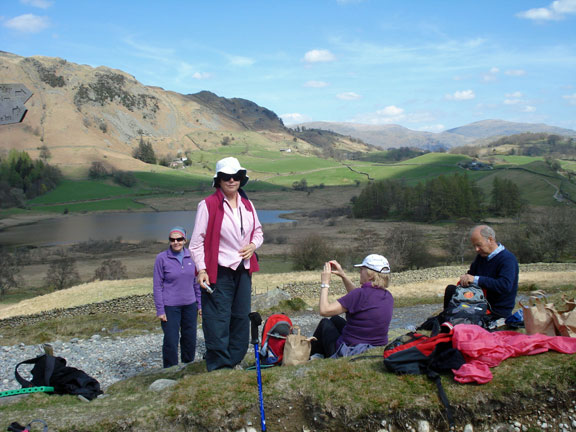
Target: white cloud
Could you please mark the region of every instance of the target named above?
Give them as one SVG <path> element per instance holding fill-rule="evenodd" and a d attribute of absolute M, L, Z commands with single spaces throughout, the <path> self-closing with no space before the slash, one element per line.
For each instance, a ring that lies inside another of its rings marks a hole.
<path fill-rule="evenodd" d="M 20 0 L 20 3 L 34 7 L 42 9 L 46 9 L 52 6 L 53 2 L 52 1 L 44 0 Z"/>
<path fill-rule="evenodd" d="M 525 70 L 519 69 L 515 69 L 517 70 L 509 70 L 505 71 L 505 74 L 511 76 L 522 76 L 526 74 Z"/>
<path fill-rule="evenodd" d="M 202 72 L 195 72 L 192 74 L 192 78 L 200 80 L 208 79 L 212 77 L 212 75 L 208 73 Z"/>
<path fill-rule="evenodd" d="M 518 91 L 511 93 L 509 93 L 505 94 L 505 97 L 510 98 L 519 98 L 523 97 L 523 96 L 522 92 Z"/>
<path fill-rule="evenodd" d="M 354 92 L 346 92 L 335 95 L 337 98 L 343 100 L 357 100 L 361 98 L 362 97 L 358 94 Z"/>
<path fill-rule="evenodd" d="M 528 105 L 522 109 L 522 111 L 527 113 L 531 113 L 536 111 L 536 107 Z"/>
<path fill-rule="evenodd" d="M 495 81 L 497 80 L 497 76 L 500 71 L 500 69 L 496 67 L 493 67 L 483 76 L 483 80 L 487 82 Z"/>
<path fill-rule="evenodd" d="M 419 125 L 423 124 L 429 126 L 418 126 L 417 129 L 422 130 L 427 130 L 433 132 L 437 130 L 443 130 L 445 126 L 438 124 L 432 124 L 435 120 L 434 114 L 427 112 L 408 113 L 402 108 L 392 105 L 390 105 L 374 112 L 360 114 L 352 118 L 350 121 L 356 123 L 377 125 L 388 124 L 414 124 Z"/>
<path fill-rule="evenodd" d="M 288 113 L 286 114 L 281 114 L 280 117 L 283 121 L 285 125 L 296 124 L 305 122 L 310 121 L 310 118 L 302 114 L 298 113 Z"/>
<path fill-rule="evenodd" d="M 251 66 L 256 62 L 252 59 L 247 57 L 239 56 L 228 56 L 229 61 L 231 65 L 243 67 Z"/>
<path fill-rule="evenodd" d="M 527 19 L 543 21 L 548 20 L 559 20 L 564 19 L 566 15 L 576 14 L 576 0 L 555 0 L 548 7 L 540 8 L 535 8 L 524 11 L 517 14 L 518 17 Z"/>
<path fill-rule="evenodd" d="M 25 33 L 37 33 L 42 31 L 50 26 L 50 22 L 48 18 L 35 15 L 31 14 L 25 14 L 13 18 L 5 22 L 4 26 L 10 29 Z"/>
<path fill-rule="evenodd" d="M 319 88 L 327 87 L 329 84 L 323 81 L 318 81 L 310 80 L 312 81 L 307 81 L 304 85 L 304 87 Z"/>
<path fill-rule="evenodd" d="M 505 99 L 504 102 L 505 105 L 514 105 L 522 102 L 521 100 L 517 99 Z"/>
<path fill-rule="evenodd" d="M 404 109 L 392 105 L 376 111 L 376 114 L 390 117 L 395 116 L 399 116 L 403 114 L 404 113 Z"/>
<path fill-rule="evenodd" d="M 316 50 L 311 50 L 305 53 L 303 60 L 307 63 L 330 62 L 335 60 L 335 56 L 328 50 L 318 50 L 314 49 Z"/>
<path fill-rule="evenodd" d="M 445 95 L 445 98 L 449 100 L 454 100 L 458 101 L 465 100 L 470 100 L 476 98 L 475 94 L 473 90 L 464 90 L 462 91 L 457 91 L 454 93 Z"/>
<path fill-rule="evenodd" d="M 567 100 L 569 104 L 574 105 L 576 105 L 576 93 L 569 95 L 564 95 L 563 98 Z"/>
<path fill-rule="evenodd" d="M 443 131 L 446 129 L 445 125 L 441 124 L 435 124 L 433 125 L 426 125 L 415 128 L 414 129 L 416 130 L 429 132 L 438 133 Z"/>

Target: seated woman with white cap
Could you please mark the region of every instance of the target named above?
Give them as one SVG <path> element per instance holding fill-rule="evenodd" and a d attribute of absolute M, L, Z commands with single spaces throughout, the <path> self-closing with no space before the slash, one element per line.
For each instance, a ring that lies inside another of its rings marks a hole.
<path fill-rule="evenodd" d="M 319 306 L 320 315 L 328 318 L 323 318 L 316 329 L 314 335 L 316 340 L 312 341 L 311 358 L 341 357 L 359 354 L 375 346 L 385 346 L 388 342 L 388 330 L 392 316 L 394 301 L 392 295 L 388 290 L 390 267 L 386 258 L 376 254 L 372 254 L 365 257 L 362 263 L 354 266 L 360 268 L 360 287 L 356 287 L 343 270 L 340 264 L 334 260 L 325 263 L 321 276 L 321 286 Z M 331 303 L 328 299 L 328 292 L 332 273 L 340 277 L 347 291 L 346 295 Z M 338 315 L 346 313 L 346 320 Z"/>

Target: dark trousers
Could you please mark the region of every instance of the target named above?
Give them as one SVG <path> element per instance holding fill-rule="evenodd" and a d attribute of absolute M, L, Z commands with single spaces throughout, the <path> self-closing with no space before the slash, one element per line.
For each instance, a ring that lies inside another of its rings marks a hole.
<path fill-rule="evenodd" d="M 242 264 L 235 270 L 226 267 L 218 266 L 217 283 L 211 285 L 214 290 L 212 294 L 202 291 L 202 315 L 203 329 L 206 346 L 206 366 L 208 371 L 224 368 L 232 368 L 242 361 L 248 350 L 250 325 L 249 316 L 251 305 L 251 276 Z"/>
<path fill-rule="evenodd" d="M 444 299 L 444 310 L 446 310 L 447 309 L 451 299 L 453 296 L 456 290 L 457 286 L 455 285 L 449 285 L 445 288 Z"/>
<path fill-rule="evenodd" d="M 160 322 L 164 333 L 163 346 L 162 350 L 163 356 L 163 366 L 167 368 L 178 364 L 178 346 L 180 338 L 181 357 L 182 363 L 189 363 L 194 361 L 196 347 L 197 317 L 198 311 L 196 302 L 192 304 L 181 306 L 165 306 L 165 313 L 168 320 Z"/>
<path fill-rule="evenodd" d="M 338 346 L 337 342 L 346 324 L 346 320 L 340 316 L 337 315 L 330 318 L 323 318 L 319 323 L 313 335 L 317 339 L 311 342 L 311 355 L 316 354 L 321 354 L 326 358 L 331 357 L 337 350 L 339 346 Z"/>

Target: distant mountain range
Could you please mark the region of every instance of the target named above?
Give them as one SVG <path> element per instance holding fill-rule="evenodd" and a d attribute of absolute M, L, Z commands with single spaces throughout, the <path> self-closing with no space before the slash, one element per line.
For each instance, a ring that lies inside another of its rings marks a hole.
<path fill-rule="evenodd" d="M 442 148 L 446 149 L 466 145 L 480 145 L 504 136 L 528 132 L 537 133 L 545 133 L 576 137 L 576 131 L 542 124 L 518 123 L 499 120 L 483 120 L 439 133 L 416 131 L 397 125 L 373 125 L 339 122 L 308 122 L 290 126 L 294 128 L 323 129 L 359 139 L 369 144 L 383 148 L 415 147 L 433 151 Z"/>
<path fill-rule="evenodd" d="M 93 161 L 100 161 L 116 169 L 131 170 L 156 169 L 131 157 L 142 138 L 150 142 L 158 157 L 168 158 L 200 150 L 212 151 L 226 145 L 252 149 L 256 147 L 279 152 L 290 148 L 291 152 L 306 155 L 346 155 L 352 152 L 371 152 L 379 148 L 402 147 L 416 147 L 432 150 L 476 143 L 490 138 L 522 132 L 543 132 L 576 136 L 576 132 L 544 125 L 535 125 L 486 120 L 439 133 L 413 131 L 398 125 L 373 126 L 348 123 L 313 122 L 300 125 L 308 129 L 323 129 L 323 133 L 297 132 L 292 128 L 287 128 L 274 112 L 245 99 L 221 97 L 207 91 L 186 95 L 142 84 L 129 74 L 115 69 L 75 64 L 59 58 L 45 57 L 24 57 L 0 51 L 1 84 L 24 84 L 33 95 L 25 104 L 28 111 L 21 123 L 0 125 L 0 152 L 14 149 L 26 151 L 34 158 L 39 157 L 41 147 L 47 146 L 51 155 L 50 163 L 69 168 L 72 174 L 80 176 Z"/>

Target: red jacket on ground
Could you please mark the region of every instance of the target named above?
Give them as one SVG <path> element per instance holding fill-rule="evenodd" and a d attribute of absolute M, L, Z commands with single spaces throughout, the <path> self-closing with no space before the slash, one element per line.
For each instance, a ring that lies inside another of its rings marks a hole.
<path fill-rule="evenodd" d="M 557 336 L 547 336 L 540 334 L 527 335 L 513 331 L 503 331 L 491 333 L 477 325 L 460 324 L 455 326 L 452 342 L 454 348 L 459 349 L 467 362 L 458 369 L 453 371 L 455 380 L 461 383 L 475 382 L 481 384 L 490 382 L 493 376 L 489 369 L 498 365 L 504 360 L 508 358 L 542 353 L 551 350 L 567 354 L 576 354 L 576 338 Z"/>

